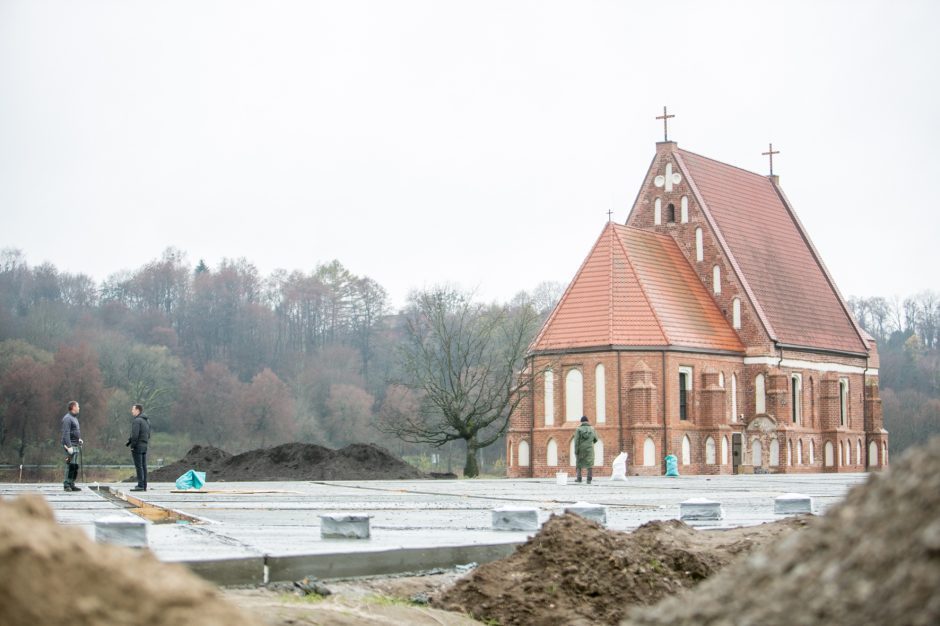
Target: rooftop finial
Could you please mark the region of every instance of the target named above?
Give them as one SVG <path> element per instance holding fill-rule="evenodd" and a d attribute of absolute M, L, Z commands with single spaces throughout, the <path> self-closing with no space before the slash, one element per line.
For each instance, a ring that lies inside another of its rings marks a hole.
<path fill-rule="evenodd" d="M 671 115 L 667 114 L 667 108 L 665 105 L 663 108 L 663 116 L 658 116 L 654 119 L 662 119 L 664 124 L 664 142 L 668 142 L 668 118 L 674 118 L 675 114 Z"/>
<path fill-rule="evenodd" d="M 773 147 L 771 142 L 769 145 L 769 151 L 761 154 L 769 157 L 770 176 L 773 176 L 773 155 L 781 153 L 778 151 L 773 151 Z"/>

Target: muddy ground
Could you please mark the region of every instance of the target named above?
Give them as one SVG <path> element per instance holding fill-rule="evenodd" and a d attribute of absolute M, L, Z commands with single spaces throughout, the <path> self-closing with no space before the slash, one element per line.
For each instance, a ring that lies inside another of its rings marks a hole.
<path fill-rule="evenodd" d="M 148 482 L 173 482 L 189 469 L 206 472 L 208 482 L 233 481 L 349 480 L 407 480 L 426 479 L 431 477 L 403 461 L 384 448 L 370 444 L 353 444 L 337 450 L 313 444 L 291 443 L 254 450 L 234 455 L 215 447 L 196 445 L 180 460 L 150 472 Z"/>

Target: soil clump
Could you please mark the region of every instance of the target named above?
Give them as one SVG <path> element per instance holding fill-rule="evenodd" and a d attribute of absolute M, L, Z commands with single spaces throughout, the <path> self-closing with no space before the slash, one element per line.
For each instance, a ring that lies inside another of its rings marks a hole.
<path fill-rule="evenodd" d="M 551 517 L 537 534 L 507 558 L 483 565 L 432 601 L 433 606 L 467 613 L 483 621 L 492 620 L 504 625 L 521 624 L 617 624 L 631 605 L 647 605 L 695 585 L 723 567 L 737 556 L 813 522 L 809 517 L 792 518 L 759 526 L 722 531 L 698 531 L 677 520 L 649 522 L 631 533 L 612 531 L 574 514 Z"/>
<path fill-rule="evenodd" d="M 816 524 L 756 553 L 691 591 L 649 609 L 635 611 L 628 623 L 645 625 L 664 624 L 801 624 L 854 625 L 858 623 L 927 625 L 940 624 L 940 437 L 934 437 L 924 446 L 912 449 L 888 471 L 872 475 L 866 483 L 851 490 L 844 501 L 831 508 Z"/>
<path fill-rule="evenodd" d="M 313 444 L 289 443 L 273 447 L 258 449 L 234 455 L 214 447 L 196 445 L 181 460 L 150 472 L 148 478 L 149 482 L 171 482 L 190 469 L 207 472 L 207 481 L 282 481 L 307 480 L 404 480 L 429 479 L 428 475 L 401 460 L 382 447 L 370 444 L 351 444 L 341 449 L 336 450 Z"/>
<path fill-rule="evenodd" d="M 3 608 L 0 620 L 5 626 L 34 626 L 38 624 L 67 624 L 71 626 L 114 624 L 149 626 L 175 626 L 186 623 L 213 626 L 247 626 L 254 622 L 223 599 L 216 589 L 180 565 L 161 563 L 149 552 L 96 544 L 80 529 L 63 526 L 55 522 L 52 510 L 40 496 L 25 495 L 12 500 L 0 500 L 0 604 Z"/>

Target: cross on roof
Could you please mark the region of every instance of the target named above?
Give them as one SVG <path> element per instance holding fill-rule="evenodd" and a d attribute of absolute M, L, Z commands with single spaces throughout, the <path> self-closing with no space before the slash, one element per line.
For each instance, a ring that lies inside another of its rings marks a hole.
<path fill-rule="evenodd" d="M 608 220 L 609 222 L 612 221 L 612 210 L 608 210 L 607 212 L 608 216 Z"/>
<path fill-rule="evenodd" d="M 769 145 L 769 151 L 761 154 L 764 155 L 769 156 L 770 175 L 773 176 L 773 155 L 781 153 L 778 151 L 773 151 L 773 147 L 771 142 Z"/>
<path fill-rule="evenodd" d="M 664 141 L 668 143 L 668 126 L 667 126 L 669 118 L 674 118 L 675 114 L 671 115 L 667 114 L 667 108 L 665 105 L 663 108 L 663 116 L 658 116 L 654 119 L 662 119 L 664 124 Z"/>

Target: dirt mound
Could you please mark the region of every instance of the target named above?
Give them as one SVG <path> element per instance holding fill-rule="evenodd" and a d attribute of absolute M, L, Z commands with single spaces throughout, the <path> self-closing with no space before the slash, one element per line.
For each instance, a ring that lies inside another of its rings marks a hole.
<path fill-rule="evenodd" d="M 147 480 L 153 482 L 173 481 L 190 468 L 205 472 L 209 481 L 280 481 L 303 480 L 402 480 L 427 479 L 427 475 L 378 446 L 367 444 L 354 444 L 335 450 L 314 444 L 290 443 L 273 447 L 254 450 L 233 456 L 212 446 L 195 446 L 180 461 L 151 472 Z"/>
<path fill-rule="evenodd" d="M 212 468 L 233 456 L 225 451 L 212 446 L 194 445 L 183 458 L 173 463 L 148 472 L 148 482 L 171 482 L 175 480 L 189 469 L 196 469 L 207 472 L 207 468 Z M 125 482 L 137 481 L 134 476 L 125 480 Z"/>
<path fill-rule="evenodd" d="M 0 604 L 3 608 L 1 622 L 6 626 L 33 626 L 39 624 L 68 624 L 72 626 L 111 624 L 158 626 L 175 626 L 182 623 L 228 626 L 248 625 L 253 622 L 221 598 L 217 590 L 181 566 L 161 563 L 148 552 L 95 544 L 81 530 L 57 524 L 48 505 L 39 496 L 23 496 L 14 500 L 0 500 Z"/>
<path fill-rule="evenodd" d="M 812 527 L 763 550 L 703 584 L 694 591 L 632 615 L 632 624 L 852 624 L 940 624 L 940 507 L 940 437 L 934 437 L 926 446 L 911 450 L 888 472 L 872 475 L 866 483 L 853 489 L 842 503 L 834 507 Z"/>
<path fill-rule="evenodd" d="M 501 624 L 616 624 L 631 605 L 652 603 L 696 584 L 722 567 L 739 554 L 809 523 L 805 518 L 794 518 L 757 527 L 720 532 L 698 531 L 679 521 L 651 522 L 630 533 L 607 530 L 598 524 L 572 514 L 551 517 L 536 535 L 505 559 L 481 566 L 435 600 L 434 604 L 442 608 L 469 613 L 480 620 L 494 620 Z"/>

